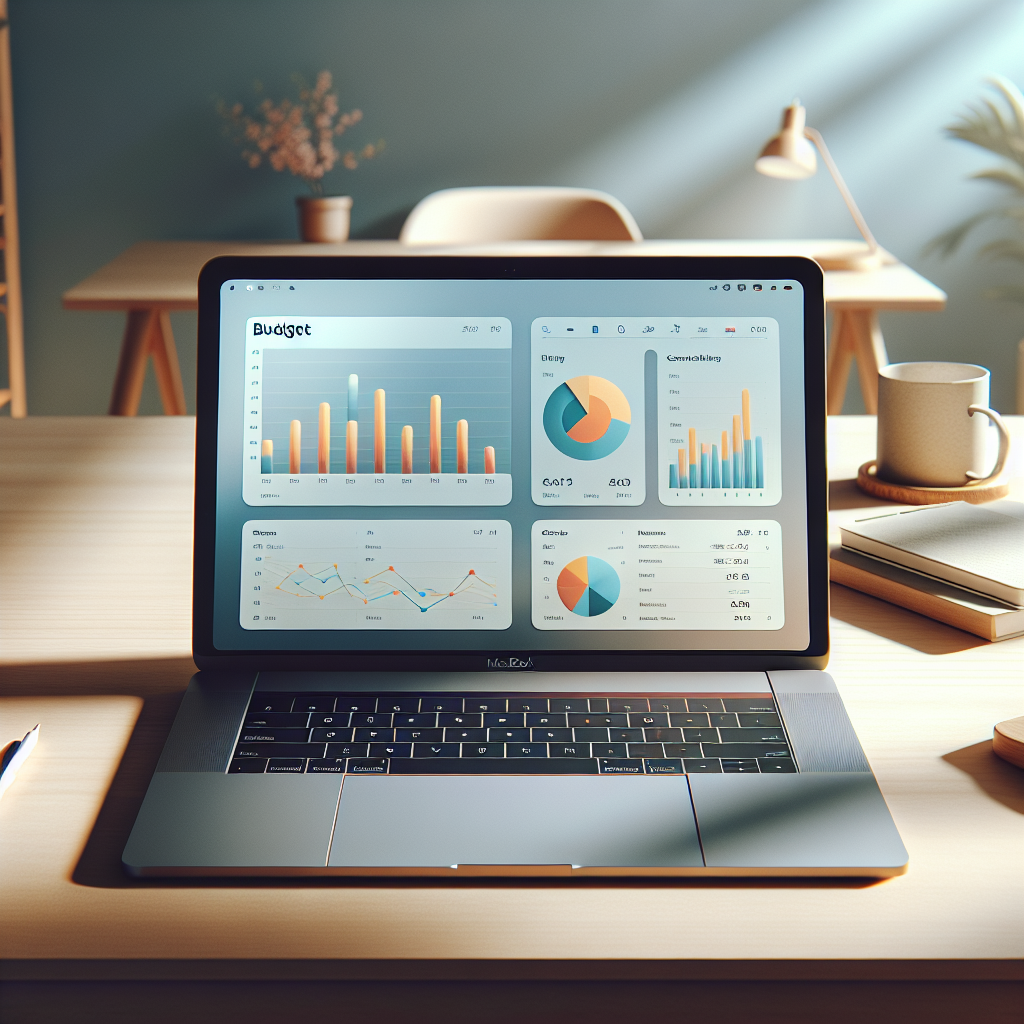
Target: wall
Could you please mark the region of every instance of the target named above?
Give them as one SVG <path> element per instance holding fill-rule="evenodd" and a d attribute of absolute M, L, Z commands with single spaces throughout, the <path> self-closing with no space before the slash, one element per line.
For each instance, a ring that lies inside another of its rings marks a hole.
<path fill-rule="evenodd" d="M 386 154 L 353 172 L 335 171 L 328 190 L 354 194 L 354 235 L 393 238 L 410 206 L 435 188 L 475 184 L 575 184 L 607 188 L 630 205 L 647 237 L 851 236 L 853 225 L 826 174 L 798 184 L 761 179 L 751 167 L 758 148 L 776 129 L 780 109 L 797 93 L 824 135 L 880 242 L 948 291 L 951 303 L 944 314 L 886 314 L 883 324 L 892 359 L 972 359 L 993 368 L 995 405 L 1012 409 L 1015 341 L 1024 333 L 1024 307 L 982 298 L 986 286 L 1014 281 L 1017 267 L 979 262 L 973 245 L 949 261 L 921 255 L 926 240 L 994 198 L 994 186 L 963 180 L 990 159 L 942 136 L 941 127 L 982 91 L 982 77 L 995 71 L 1024 82 L 1024 9 L 1019 0 L 563 0 L 195 0 L 10 0 L 19 198 L 23 243 L 30 412 L 91 414 L 105 411 L 122 329 L 120 314 L 62 311 L 60 293 L 141 239 L 295 237 L 294 203 L 302 184 L 287 175 L 248 169 L 221 135 L 216 99 L 251 101 L 256 78 L 274 98 L 292 89 L 291 76 L 332 69 L 343 105 L 366 112 L 353 142 L 387 139 Z M 189 396 L 194 389 L 195 316 L 173 315 Z M 155 387 L 149 379 L 142 411 L 159 411 Z M 860 407 L 852 386 L 847 412 Z"/>

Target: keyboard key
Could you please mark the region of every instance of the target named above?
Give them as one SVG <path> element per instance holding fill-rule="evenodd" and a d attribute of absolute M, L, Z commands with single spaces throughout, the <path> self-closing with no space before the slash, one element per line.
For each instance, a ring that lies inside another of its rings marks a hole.
<path fill-rule="evenodd" d="M 373 712 L 376 707 L 376 697 L 354 697 L 347 695 L 341 695 L 337 697 L 335 708 L 335 713 L 364 712 Z"/>
<path fill-rule="evenodd" d="M 705 773 L 722 773 L 721 761 L 714 759 L 704 759 L 684 758 L 682 762 L 686 773 L 690 774 Z"/>
<path fill-rule="evenodd" d="M 483 718 L 482 714 L 466 714 L 462 713 L 454 714 L 445 714 L 443 713 L 438 715 L 438 726 L 444 727 L 480 728 L 483 723 Z"/>
<path fill-rule="evenodd" d="M 711 727 L 722 728 L 733 728 L 738 726 L 737 718 L 736 714 L 727 712 L 725 713 L 714 713 L 709 715 Z"/>
<path fill-rule="evenodd" d="M 547 745 L 542 743 L 508 743 L 506 746 L 506 756 L 511 758 L 518 757 L 526 757 L 547 758 Z"/>
<path fill-rule="evenodd" d="M 653 743 L 632 743 L 628 745 L 628 756 L 631 758 L 643 758 L 647 757 L 660 758 L 664 758 L 664 751 L 661 744 Z"/>
<path fill-rule="evenodd" d="M 758 763 L 761 774 L 770 774 L 793 773 L 797 771 L 796 766 L 791 758 L 759 758 Z"/>
<path fill-rule="evenodd" d="M 486 743 L 482 744 L 464 743 L 462 745 L 461 754 L 463 758 L 504 758 L 504 743 Z"/>
<path fill-rule="evenodd" d="M 608 739 L 612 742 L 644 742 L 643 729 L 618 729 L 614 728 L 609 730 L 609 735 Z"/>
<path fill-rule="evenodd" d="M 549 709 L 553 712 L 587 712 L 589 709 L 587 698 L 549 698 Z"/>
<path fill-rule="evenodd" d="M 588 699 L 589 709 L 592 712 L 608 712 L 609 708 L 607 698 L 596 698 L 592 697 Z"/>
<path fill-rule="evenodd" d="M 389 761 L 385 758 L 359 758 L 355 759 L 349 759 L 347 765 L 347 772 L 355 774 L 371 773 L 382 774 L 387 773 Z"/>
<path fill-rule="evenodd" d="M 289 694 L 257 693 L 250 698 L 248 713 L 273 712 L 278 713 L 291 712 L 294 696 Z"/>
<path fill-rule="evenodd" d="M 732 728 L 719 730 L 721 742 L 773 742 L 786 744 L 786 737 L 781 727 L 766 727 L 764 728 Z"/>
<path fill-rule="evenodd" d="M 664 743 L 665 756 L 672 758 L 701 758 L 701 750 L 699 744 L 671 743 Z"/>
<path fill-rule="evenodd" d="M 569 727 L 626 727 L 630 724 L 627 715 L 623 713 L 593 714 L 595 713 L 575 713 L 567 715 Z"/>
<path fill-rule="evenodd" d="M 326 743 L 239 743 L 235 752 L 235 757 L 283 758 L 306 758 L 310 757 L 319 758 L 324 756 Z"/>
<path fill-rule="evenodd" d="M 711 725 L 709 713 L 673 713 L 669 717 L 671 727 L 688 728 L 707 728 Z"/>
<path fill-rule="evenodd" d="M 687 698 L 687 710 L 691 712 L 722 712 L 726 710 L 721 699 L 717 698 Z"/>
<path fill-rule="evenodd" d="M 246 715 L 244 728 L 302 728 L 306 726 L 310 717 L 307 713 L 250 713 Z"/>
<path fill-rule="evenodd" d="M 310 738 L 310 731 L 306 729 L 243 729 L 240 738 L 240 742 L 248 743 L 261 742 L 307 742 Z"/>
<path fill-rule="evenodd" d="M 682 730 L 673 728 L 648 728 L 644 730 L 645 742 L 668 742 L 679 743 L 683 741 Z"/>
<path fill-rule="evenodd" d="M 591 757 L 591 749 L 589 743 L 579 743 L 575 742 L 566 744 L 556 743 L 549 744 L 549 758 L 571 758 L 575 757 L 586 758 Z"/>
<path fill-rule="evenodd" d="M 613 698 L 609 700 L 609 712 L 619 712 L 634 713 L 645 712 L 650 710 L 648 702 L 646 698 Z"/>
<path fill-rule="evenodd" d="M 393 713 L 414 713 L 419 711 L 419 697 L 392 697 L 378 697 L 376 712 Z"/>
<path fill-rule="evenodd" d="M 732 712 L 755 713 L 764 712 L 775 713 L 776 709 L 773 698 L 769 695 L 750 698 L 736 699 L 725 699 L 725 706 L 722 710 Z"/>
<path fill-rule="evenodd" d="M 521 712 L 540 713 L 549 711 L 547 698 L 525 698 L 521 699 L 508 699 L 508 712 Z"/>
<path fill-rule="evenodd" d="M 483 723 L 484 727 L 501 727 L 512 728 L 517 727 L 522 728 L 525 724 L 525 717 L 523 713 L 485 713 L 483 716 Z"/>
<path fill-rule="evenodd" d="M 528 713 L 526 716 L 526 723 L 527 727 L 538 727 L 565 728 L 567 725 L 567 715 L 564 713 L 559 714 L 541 713 Z"/>
<path fill-rule="evenodd" d="M 650 710 L 653 712 L 686 712 L 687 710 L 685 698 L 659 698 L 649 697 Z"/>
<path fill-rule="evenodd" d="M 595 743 L 591 745 L 591 753 L 593 757 L 612 758 L 625 758 L 627 755 L 627 745 L 623 743 Z"/>
<path fill-rule="evenodd" d="M 647 774 L 683 774 L 682 760 L 670 758 L 646 758 L 644 762 L 645 766 L 645 770 Z"/>
<path fill-rule="evenodd" d="M 461 712 L 463 707 L 463 701 L 461 697 L 422 697 L 420 701 L 420 710 L 423 712 L 443 712 L 447 713 L 456 712 Z"/>
<path fill-rule="evenodd" d="M 781 721 L 777 713 L 742 713 L 737 716 L 739 720 L 739 727 L 758 727 L 781 726 Z"/>
<path fill-rule="evenodd" d="M 598 760 L 599 769 L 602 774 L 644 774 L 644 764 L 642 760 L 636 759 L 622 759 L 602 758 Z"/>
<path fill-rule="evenodd" d="M 350 723 L 353 727 L 392 727 L 393 714 L 387 713 L 374 713 L 356 713 L 352 715 Z"/>
<path fill-rule="evenodd" d="M 496 712 L 507 711 L 507 699 L 503 698 L 465 698 L 464 703 L 463 710 L 470 713 L 485 712 Z"/>
<path fill-rule="evenodd" d="M 264 758 L 236 758 L 229 763 L 228 774 L 249 773 L 262 773 L 265 771 L 268 759 Z"/>
<path fill-rule="evenodd" d="M 719 738 L 717 729 L 709 728 L 704 728 L 694 729 L 688 728 L 683 730 L 683 738 L 685 742 L 704 742 L 717 743 Z"/>
<path fill-rule="evenodd" d="M 345 772 L 346 758 L 336 758 L 310 759 L 307 762 L 306 773 L 310 774 L 337 773 L 341 773 Z"/>
<path fill-rule="evenodd" d="M 439 728 L 411 729 L 402 729 L 400 728 L 395 730 L 395 738 L 397 742 L 425 742 L 423 743 L 440 742 L 443 740 L 443 730 Z"/>
<path fill-rule="evenodd" d="M 353 740 L 363 742 L 383 742 L 394 741 L 395 737 L 395 733 L 393 729 L 387 728 L 358 728 L 354 730 Z"/>
<path fill-rule="evenodd" d="M 368 743 L 336 743 L 334 744 L 327 744 L 326 753 L 326 759 L 339 759 L 347 757 L 354 757 L 365 758 L 368 753 Z"/>
<path fill-rule="evenodd" d="M 628 724 L 630 728 L 669 727 L 669 717 L 667 713 L 632 713 L 628 715 Z"/>
<path fill-rule="evenodd" d="M 393 724 L 396 728 L 401 727 L 437 727 L 437 713 L 426 713 L 404 714 L 395 714 Z"/>
<path fill-rule="evenodd" d="M 340 713 L 336 712 L 328 714 L 312 714 L 308 716 L 309 720 L 308 723 L 311 728 L 322 727 L 346 727 L 350 725 L 350 715 L 347 711 Z"/>
<path fill-rule="evenodd" d="M 530 729 L 532 741 L 548 743 L 553 742 L 568 742 L 573 740 L 572 730 L 567 728 L 554 728 L 550 729 L 538 728 Z"/>
<path fill-rule="evenodd" d="M 312 730 L 310 737 L 311 741 L 316 742 L 320 741 L 333 742 L 345 742 L 353 740 L 353 730 L 348 728 L 320 728 Z"/>
<path fill-rule="evenodd" d="M 412 757 L 412 744 L 408 743 L 396 743 L 392 744 L 384 743 L 371 743 L 369 749 L 369 758 Z"/>
<path fill-rule="evenodd" d="M 491 728 L 487 730 L 488 734 L 488 740 L 507 743 L 512 742 L 530 742 L 530 730 L 523 728 L 504 729 L 502 728 Z"/>
<path fill-rule="evenodd" d="M 606 728 L 578 728 L 573 730 L 573 739 L 577 741 L 588 742 L 609 742 L 609 730 Z"/>
<path fill-rule="evenodd" d="M 445 742 L 465 742 L 486 741 L 486 730 L 482 728 L 471 729 L 446 728 L 444 731 L 444 738 Z"/>
<path fill-rule="evenodd" d="M 453 758 L 459 757 L 460 753 L 460 745 L 453 743 L 416 743 L 413 747 L 413 754 L 414 758 L 436 757 Z"/>
<path fill-rule="evenodd" d="M 391 761 L 391 774 L 455 774 L 459 775 L 480 774 L 509 775 L 529 774 L 533 775 L 598 774 L 597 760 L 589 758 L 551 758 L 513 757 L 509 758 L 438 758 L 429 760 L 421 759 L 396 759 Z"/>
<path fill-rule="evenodd" d="M 726 759 L 722 758 L 722 771 L 725 773 L 759 773 L 758 761 L 755 759 Z"/>
<path fill-rule="evenodd" d="M 755 743 L 731 743 L 714 744 L 701 742 L 702 752 L 704 756 L 735 759 L 742 759 L 777 756 L 788 756 L 789 752 L 785 744 Z"/>
<path fill-rule="evenodd" d="M 306 760 L 302 758 L 293 759 L 275 758 L 270 758 L 266 769 L 267 773 L 294 773 L 299 774 L 305 771 Z"/>
<path fill-rule="evenodd" d="M 293 700 L 292 712 L 319 712 L 324 713 L 335 711 L 335 696 L 311 695 L 300 695 Z"/>

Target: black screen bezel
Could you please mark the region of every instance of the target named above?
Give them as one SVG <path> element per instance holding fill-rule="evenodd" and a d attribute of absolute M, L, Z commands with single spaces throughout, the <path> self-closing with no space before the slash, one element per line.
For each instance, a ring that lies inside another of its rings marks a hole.
<path fill-rule="evenodd" d="M 802 257 L 585 256 L 400 256 L 222 256 L 207 262 L 199 276 L 193 599 L 193 658 L 201 669 L 268 671 L 491 671 L 511 668 L 544 671 L 736 671 L 823 668 L 829 655 L 825 374 L 825 317 L 822 271 L 816 262 Z M 236 279 L 259 280 L 513 280 L 717 280 L 738 279 L 792 279 L 802 284 L 804 300 L 804 371 L 807 507 L 809 644 L 800 651 L 542 651 L 502 649 L 466 652 L 422 651 L 279 651 L 275 653 L 217 649 L 213 643 L 220 354 L 220 295 L 223 282 Z"/>

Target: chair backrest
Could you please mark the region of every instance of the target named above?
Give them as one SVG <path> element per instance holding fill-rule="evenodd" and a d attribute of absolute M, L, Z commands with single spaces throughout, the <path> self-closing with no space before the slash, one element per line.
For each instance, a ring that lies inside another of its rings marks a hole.
<path fill-rule="evenodd" d="M 402 228 L 399 240 L 408 245 L 451 244 L 522 240 L 641 241 L 643 237 L 633 217 L 621 202 L 610 195 L 596 190 L 552 187 L 476 187 L 446 189 L 428 195 L 411 211 Z"/>

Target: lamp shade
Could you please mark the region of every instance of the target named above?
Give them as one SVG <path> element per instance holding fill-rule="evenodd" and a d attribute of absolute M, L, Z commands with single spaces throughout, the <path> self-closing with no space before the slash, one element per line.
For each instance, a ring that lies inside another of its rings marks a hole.
<path fill-rule="evenodd" d="M 765 175 L 778 178 L 795 179 L 807 178 L 816 172 L 817 162 L 814 146 L 805 136 L 806 114 L 805 107 L 795 102 L 784 110 L 781 130 L 765 146 L 755 163 L 756 170 Z"/>

